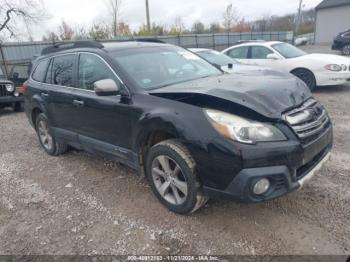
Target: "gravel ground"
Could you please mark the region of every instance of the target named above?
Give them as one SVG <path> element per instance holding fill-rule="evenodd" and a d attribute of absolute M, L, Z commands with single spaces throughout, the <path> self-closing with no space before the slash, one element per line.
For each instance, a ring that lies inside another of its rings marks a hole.
<path fill-rule="evenodd" d="M 280 199 L 257 205 L 248 205 L 227 201 L 210 201 L 205 208 L 190 216 L 178 216 L 168 211 L 159 204 L 145 181 L 140 179 L 130 169 L 82 152 L 72 151 L 60 157 L 50 157 L 40 148 L 36 135 L 23 113 L 15 113 L 5 110 L 0 111 L 0 254 L 53 254 L 57 255 L 94 254 L 216 254 L 282 255 L 295 254 L 350 254 L 350 140 L 350 86 L 319 88 L 314 94 L 327 107 L 334 123 L 335 131 L 335 143 L 332 159 L 305 188 Z"/>

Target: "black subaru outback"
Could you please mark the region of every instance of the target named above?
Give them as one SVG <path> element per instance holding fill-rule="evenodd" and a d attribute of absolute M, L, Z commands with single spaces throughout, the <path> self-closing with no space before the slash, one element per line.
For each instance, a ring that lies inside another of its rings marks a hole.
<path fill-rule="evenodd" d="M 16 89 L 15 84 L 11 81 L 7 80 L 0 66 L 0 109 L 6 107 L 11 107 L 17 112 L 22 110 L 23 97 L 21 95 Z"/>
<path fill-rule="evenodd" d="M 183 214 L 193 212 L 205 204 L 209 198 L 226 198 L 251 203 L 255 203 L 273 199 L 301 188 L 329 158 L 333 139 L 331 122 L 325 108 L 312 95 L 304 83 L 291 75 L 277 72 L 264 68 L 260 69 L 242 70 L 232 74 L 226 74 L 187 50 L 167 44 L 132 42 L 115 43 L 78 42 L 59 45 L 45 49 L 34 65 L 32 74 L 25 85 L 26 114 L 37 132 L 41 145 L 48 154 L 56 156 L 65 152 L 70 147 L 96 154 L 125 164 L 145 175 L 159 201 L 172 211 Z"/>

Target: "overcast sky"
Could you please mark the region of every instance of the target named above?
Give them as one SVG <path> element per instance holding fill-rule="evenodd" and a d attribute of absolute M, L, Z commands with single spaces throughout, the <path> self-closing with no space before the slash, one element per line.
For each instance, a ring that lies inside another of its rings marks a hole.
<path fill-rule="evenodd" d="M 176 16 L 181 16 L 186 26 L 190 28 L 194 21 L 199 20 L 206 24 L 213 22 L 222 22 L 222 15 L 227 5 L 232 3 L 239 12 L 239 14 L 247 20 L 252 20 L 261 17 L 266 14 L 273 15 L 280 15 L 297 11 L 299 0 L 149 0 L 150 4 L 151 21 L 169 26 L 173 23 Z M 43 28 L 37 28 L 34 33 L 35 37 L 40 39 L 42 34 L 49 30 L 53 31 L 63 19 L 70 24 L 75 25 L 89 25 L 95 21 L 106 21 L 108 16 L 108 10 L 105 3 L 109 0 L 44 0 L 45 6 L 48 12 L 51 17 Z M 145 23 L 145 0 L 123 0 L 122 6 L 121 19 L 130 24 L 132 30 L 136 29 L 143 23 Z M 304 0 L 304 8 L 309 8 L 314 7 L 322 1 L 320 0 Z"/>

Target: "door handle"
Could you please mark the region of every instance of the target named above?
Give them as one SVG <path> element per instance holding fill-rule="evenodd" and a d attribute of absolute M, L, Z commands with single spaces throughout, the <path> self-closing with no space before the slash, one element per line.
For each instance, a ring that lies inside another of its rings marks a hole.
<path fill-rule="evenodd" d="M 83 107 L 85 103 L 83 102 L 85 101 L 79 100 L 75 100 L 77 99 L 73 100 L 73 104 L 78 107 Z"/>
<path fill-rule="evenodd" d="M 47 93 L 42 92 L 41 95 L 43 97 L 48 97 L 50 95 Z"/>

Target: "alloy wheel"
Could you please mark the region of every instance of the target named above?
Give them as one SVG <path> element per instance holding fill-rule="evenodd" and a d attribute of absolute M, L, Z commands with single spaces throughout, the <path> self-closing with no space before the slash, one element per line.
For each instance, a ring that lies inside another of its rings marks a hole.
<path fill-rule="evenodd" d="M 172 159 L 164 155 L 156 157 L 153 161 L 152 166 L 152 178 L 155 186 L 162 198 L 171 204 L 176 205 L 182 205 L 186 201 L 188 193 L 188 184 L 184 175 L 179 165 Z"/>
<path fill-rule="evenodd" d="M 53 147 L 53 139 L 50 133 L 48 126 L 46 122 L 42 120 L 43 121 L 39 121 L 38 126 L 38 132 L 40 140 L 42 144 L 45 148 L 47 150 L 51 150 Z"/>

